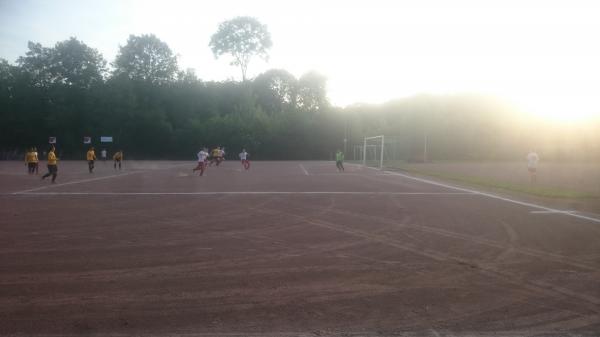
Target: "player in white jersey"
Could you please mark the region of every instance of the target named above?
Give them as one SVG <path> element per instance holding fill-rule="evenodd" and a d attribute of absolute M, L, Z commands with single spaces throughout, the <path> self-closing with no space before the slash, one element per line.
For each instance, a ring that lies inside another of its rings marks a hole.
<path fill-rule="evenodd" d="M 533 150 L 532 149 L 528 155 L 527 154 L 528 166 L 528 170 L 530 174 L 530 177 L 531 183 L 535 183 L 537 179 L 537 167 L 539 159 L 539 157 L 537 153 Z"/>
<path fill-rule="evenodd" d="M 248 170 L 250 166 L 250 163 L 248 159 L 249 153 L 248 154 L 244 148 L 241 153 L 239 155 L 242 164 L 245 169 Z"/>
<path fill-rule="evenodd" d="M 200 176 L 202 176 L 205 170 L 207 162 L 208 155 L 209 155 L 206 148 L 205 148 L 200 151 L 197 154 L 198 159 L 198 163 L 197 167 L 193 169 L 193 172 L 200 170 Z"/>

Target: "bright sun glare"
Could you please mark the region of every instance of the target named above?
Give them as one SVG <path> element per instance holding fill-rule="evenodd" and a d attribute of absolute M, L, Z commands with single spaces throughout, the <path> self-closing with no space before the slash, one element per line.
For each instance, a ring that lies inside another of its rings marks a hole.
<path fill-rule="evenodd" d="M 415 2 L 397 4 L 388 2 L 387 8 L 348 6 L 342 15 L 336 16 L 336 26 L 317 21 L 301 34 L 315 30 L 314 48 L 295 52 L 329 78 L 329 93 L 334 104 L 345 105 L 356 103 L 378 103 L 422 93 L 436 94 L 475 93 L 490 94 L 507 100 L 525 112 L 551 121 L 565 123 L 580 123 L 600 116 L 600 104 L 595 91 L 600 85 L 600 46 L 590 42 L 595 40 L 595 32 L 600 31 L 600 22 L 595 17 L 595 13 L 600 13 L 599 5 L 592 2 L 552 3 L 533 1 L 525 3 L 508 1 L 483 4 L 477 1 L 460 1 L 450 4 L 435 1 L 428 5 Z M 287 42 L 281 42 L 282 54 L 287 55 Z M 293 27 L 287 27 L 293 30 L 285 36 L 294 36 Z M 315 49 L 328 51 L 316 53 Z"/>
<path fill-rule="evenodd" d="M 548 98 L 540 97 L 533 97 L 516 103 L 524 111 L 553 122 L 570 123 L 589 122 L 592 118 L 600 116 L 600 113 L 591 110 L 597 103 L 590 99 L 586 100 L 587 97 L 571 96 L 556 96 Z"/>

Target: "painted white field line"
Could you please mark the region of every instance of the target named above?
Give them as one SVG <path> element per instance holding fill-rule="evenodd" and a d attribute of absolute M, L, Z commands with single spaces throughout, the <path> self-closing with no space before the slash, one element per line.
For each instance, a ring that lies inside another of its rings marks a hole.
<path fill-rule="evenodd" d="M 299 167 L 303 170 L 304 174 L 308 176 L 310 175 L 309 173 L 302 164 L 299 164 Z"/>
<path fill-rule="evenodd" d="M 360 176 L 364 175 L 359 173 L 343 172 L 339 172 L 337 173 L 314 173 L 311 175 L 316 176 L 332 176 L 330 175 L 337 176 Z"/>
<path fill-rule="evenodd" d="M 83 183 L 113 178 L 134 174 L 159 170 L 171 169 L 172 168 L 184 166 L 188 166 L 190 164 L 179 164 L 153 169 L 139 169 L 131 172 L 115 174 L 107 176 L 73 181 L 65 183 L 53 184 L 31 189 L 10 193 L 13 194 L 24 194 L 50 188 L 64 186 L 74 184 Z"/>
<path fill-rule="evenodd" d="M 539 211 L 532 211 L 529 213 L 534 214 L 562 214 L 575 213 L 578 211 L 570 210 L 562 210 L 550 211 L 543 210 Z"/>
<path fill-rule="evenodd" d="M 434 329 L 432 328 L 428 330 L 432 333 L 432 335 L 435 337 L 441 337 L 441 335 Z"/>
<path fill-rule="evenodd" d="M 152 196 L 185 195 L 214 196 L 215 195 L 400 195 L 404 196 L 435 195 L 472 195 L 475 193 L 465 192 L 378 192 L 356 191 L 228 191 L 217 191 L 213 192 L 39 192 L 17 193 L 12 193 L 14 194 L 36 196 L 68 196 L 72 195 L 83 196 Z"/>
<path fill-rule="evenodd" d="M 20 194 L 24 194 L 41 190 L 50 188 L 63 186 L 82 183 L 95 181 L 107 179 L 124 176 L 139 173 L 146 171 L 132 171 L 134 172 L 129 172 L 121 174 L 117 174 L 106 176 L 94 178 L 79 180 L 63 183 L 48 185 L 36 188 L 16 192 L 10 193 L 15 195 Z"/>
<path fill-rule="evenodd" d="M 430 180 L 416 177 L 396 172 L 390 171 L 385 171 L 386 173 L 429 184 L 459 191 L 468 192 L 482 196 L 507 202 L 516 204 L 541 210 L 548 212 L 564 214 L 564 215 L 582 219 L 598 223 L 600 223 L 600 219 L 583 215 L 552 208 L 540 205 L 516 200 L 505 197 L 499 196 L 494 194 L 483 192 L 471 189 L 454 186 Z"/>
<path fill-rule="evenodd" d="M 0 175 L 15 176 L 26 176 L 29 174 L 25 173 L 21 173 L 9 172 L 4 172 L 0 171 Z"/>

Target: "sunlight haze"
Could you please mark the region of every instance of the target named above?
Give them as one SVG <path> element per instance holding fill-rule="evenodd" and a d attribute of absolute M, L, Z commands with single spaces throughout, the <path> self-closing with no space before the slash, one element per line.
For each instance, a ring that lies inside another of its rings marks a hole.
<path fill-rule="evenodd" d="M 597 37 L 600 30 L 600 3 L 592 1 L 305 1 L 283 2 L 261 1 L 221 1 L 217 2 L 177 1 L 15 1 L 1 0 L 0 4 L 2 27 L 0 33 L 0 56 L 12 63 L 26 52 L 28 40 L 51 46 L 72 36 L 99 50 L 109 63 L 113 61 L 119 46 L 124 44 L 130 34 L 153 33 L 168 44 L 178 56 L 180 69 L 193 68 L 200 79 L 218 81 L 242 78 L 238 68 L 230 66 L 228 60 L 214 58 L 208 44 L 219 23 L 236 16 L 253 16 L 267 25 L 272 35 L 273 43 L 268 62 L 256 59 L 251 62 L 248 73 L 253 77 L 270 68 L 286 69 L 298 77 L 313 69 L 327 76 L 329 97 L 334 105 L 344 106 L 359 102 L 378 103 L 422 93 L 443 94 L 470 92 L 494 95 L 506 99 L 525 111 L 557 121 L 579 120 L 600 115 L 600 102 L 596 93 L 600 85 L 600 48 Z"/>

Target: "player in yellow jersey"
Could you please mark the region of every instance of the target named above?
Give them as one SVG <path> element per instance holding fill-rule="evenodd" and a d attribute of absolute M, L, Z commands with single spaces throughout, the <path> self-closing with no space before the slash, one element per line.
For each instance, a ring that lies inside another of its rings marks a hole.
<path fill-rule="evenodd" d="M 34 174 L 36 165 L 35 158 L 35 153 L 32 148 L 31 148 L 27 150 L 25 157 L 25 164 L 28 168 L 28 174 L 30 175 Z"/>
<path fill-rule="evenodd" d="M 116 171 L 117 167 L 117 163 L 120 171 L 121 169 L 121 163 L 124 157 L 123 155 L 123 151 L 122 150 L 118 150 L 113 156 L 114 164 L 114 168 Z"/>
<path fill-rule="evenodd" d="M 55 183 L 56 178 L 58 169 L 57 168 L 57 163 L 58 159 L 55 154 L 55 148 L 53 145 L 48 153 L 47 160 L 48 173 L 43 176 L 42 175 L 42 180 L 46 178 L 47 177 L 52 176 L 52 183 Z"/>
<path fill-rule="evenodd" d="M 96 159 L 96 157 L 94 147 L 91 147 L 87 152 L 86 157 L 88 164 L 89 173 L 93 173 L 94 166 L 94 162 Z"/>
<path fill-rule="evenodd" d="M 221 161 L 221 148 L 219 147 L 215 147 L 211 152 L 211 156 L 209 166 L 212 166 L 213 163 L 216 162 L 218 167 Z"/>
<path fill-rule="evenodd" d="M 37 175 L 39 172 L 39 161 L 37 149 L 38 148 L 34 147 L 32 148 L 33 154 L 33 161 L 35 165 L 35 174 Z"/>

